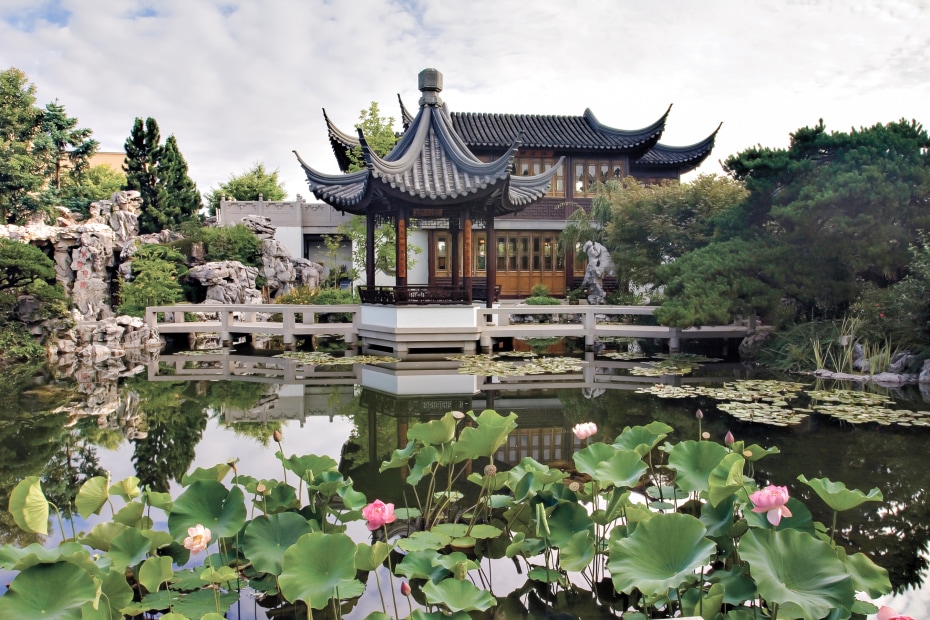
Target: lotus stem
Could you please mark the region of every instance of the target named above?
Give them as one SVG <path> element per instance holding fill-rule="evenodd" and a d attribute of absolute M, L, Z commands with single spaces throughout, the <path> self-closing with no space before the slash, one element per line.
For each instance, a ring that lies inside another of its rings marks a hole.
<path fill-rule="evenodd" d="M 389 573 L 389 578 L 391 585 L 391 592 L 395 619 L 397 618 L 398 608 L 396 601 L 396 596 L 393 578 L 393 569 L 389 549 L 387 557 L 387 562 Z M 382 527 L 385 535 L 385 542 L 389 544 L 389 536 L 386 525 L 385 523 Z"/>
<path fill-rule="evenodd" d="M 835 540 L 835 535 L 837 524 L 837 511 L 834 509 L 833 514 L 831 530 L 831 542 L 835 548 L 836 545 Z"/>
<path fill-rule="evenodd" d="M 378 574 L 377 567 L 374 571 L 375 574 L 376 582 L 378 589 L 379 595 L 382 605 L 383 612 L 387 615 L 385 600 L 383 596 L 383 593 L 380 581 L 380 578 Z"/>

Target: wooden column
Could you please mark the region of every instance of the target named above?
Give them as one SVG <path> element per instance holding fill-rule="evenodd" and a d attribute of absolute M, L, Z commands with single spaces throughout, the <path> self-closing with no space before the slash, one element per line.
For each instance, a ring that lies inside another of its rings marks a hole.
<path fill-rule="evenodd" d="M 371 294 L 375 285 L 375 218 L 373 212 L 369 211 L 366 214 L 366 256 L 365 260 L 366 282 L 366 286 Z"/>
<path fill-rule="evenodd" d="M 497 241 L 494 229 L 494 214 L 493 207 L 488 207 L 485 222 L 487 255 L 486 262 L 487 297 L 486 308 L 493 308 L 495 290 L 497 277 Z"/>
<path fill-rule="evenodd" d="M 397 212 L 396 233 L 396 287 L 407 287 L 407 241 L 408 211 L 405 205 L 399 207 Z"/>
<path fill-rule="evenodd" d="M 466 294 L 466 300 L 471 304 L 472 296 L 472 279 L 473 254 L 472 231 L 472 223 L 470 207 L 466 207 L 463 213 L 464 217 L 463 228 L 463 274 L 464 286 Z"/>
<path fill-rule="evenodd" d="M 458 289 L 460 285 L 460 269 L 459 246 L 459 233 L 460 229 L 458 212 L 449 217 L 450 247 L 449 249 L 451 261 L 451 284 L 453 291 Z"/>

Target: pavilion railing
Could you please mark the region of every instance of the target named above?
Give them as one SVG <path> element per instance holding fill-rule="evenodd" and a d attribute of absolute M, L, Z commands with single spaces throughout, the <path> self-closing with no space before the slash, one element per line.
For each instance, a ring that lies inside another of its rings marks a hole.
<path fill-rule="evenodd" d="M 470 291 L 464 287 L 425 285 L 391 286 L 378 286 L 374 287 L 362 286 L 358 287 L 359 292 L 362 303 L 399 306 L 410 305 L 468 305 L 480 300 L 487 300 L 487 286 L 483 283 L 473 283 Z M 495 301 L 499 298 L 500 286 L 495 288 Z"/>

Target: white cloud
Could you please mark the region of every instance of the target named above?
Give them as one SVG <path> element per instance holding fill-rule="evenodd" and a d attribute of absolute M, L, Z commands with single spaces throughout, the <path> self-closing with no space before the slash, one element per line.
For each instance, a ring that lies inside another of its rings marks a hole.
<path fill-rule="evenodd" d="M 324 130 L 321 107 L 345 130 L 351 130 L 360 110 L 376 99 L 387 114 L 397 115 L 396 96 L 400 92 L 409 108 L 417 105 L 416 75 L 424 67 L 436 67 L 445 74 L 445 100 L 458 111 L 580 114 L 588 106 L 607 124 L 631 130 L 651 123 L 674 103 L 663 142 L 680 145 L 699 141 L 723 121 L 716 149 L 702 171 L 720 171 L 716 161 L 755 144 L 787 146 L 789 132 L 822 119 L 834 131 L 905 118 L 920 120 L 930 93 L 930 10 L 921 0 L 848 4 L 831 0 L 798 0 L 761 4 L 728 1 L 639 3 L 488 0 L 460 3 L 426 0 L 335 2 L 319 0 L 165 1 L 56 0 L 39 4 L 6 0 L 0 10 L 0 48 L 5 62 L 24 70 L 37 87 L 40 104 L 58 98 L 83 126 L 91 127 L 104 150 L 120 151 L 135 117 L 155 117 L 164 136 L 174 133 L 202 193 L 258 161 L 279 169 L 289 194 L 309 195 L 292 150 L 323 171 L 337 170 Z"/>

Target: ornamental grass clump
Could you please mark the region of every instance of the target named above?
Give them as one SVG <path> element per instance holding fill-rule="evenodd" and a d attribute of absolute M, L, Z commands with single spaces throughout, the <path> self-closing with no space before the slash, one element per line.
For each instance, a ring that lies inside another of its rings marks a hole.
<path fill-rule="evenodd" d="M 64 532 L 57 548 L 0 546 L 0 568 L 17 572 L 0 602 L 0 617 L 110 618 L 167 612 L 170 618 L 222 618 L 246 587 L 257 593 L 269 614 L 341 617 L 350 612 L 373 581 L 381 591 L 380 573 L 389 573 L 391 604 L 381 595 L 382 610 L 359 610 L 369 618 L 465 618 L 477 612 L 507 617 L 548 616 L 661 618 L 685 616 L 739 620 L 754 618 L 860 618 L 880 610 L 868 600 L 891 591 L 887 572 L 862 553 L 850 553 L 835 540 L 837 514 L 882 497 L 876 488 L 865 494 L 828 479 L 799 479 L 834 511 L 832 529 L 818 522 L 782 480 L 760 488 L 751 473 L 755 462 L 778 455 L 777 448 L 748 445 L 729 434 L 724 445 L 707 439 L 671 441 L 672 428 L 660 422 L 626 428 L 614 438 L 597 436 L 594 425 L 580 424 L 575 433 L 585 444 L 560 469 L 527 457 L 506 466 L 497 459 L 516 426 L 516 414 L 455 412 L 409 427 L 407 444 L 396 449 L 379 469 L 404 472 L 406 488 L 398 497 L 366 498 L 326 455 L 287 455 L 277 436 L 284 480 L 252 478 L 243 463 L 227 463 L 187 473 L 177 497 L 143 488 L 134 476 L 114 483 L 104 477 L 91 478 L 78 491 L 73 508 L 84 519 L 110 512 L 87 532 Z M 22 480 L 11 494 L 9 509 L 18 526 L 29 534 L 47 532 L 50 505 L 36 476 Z M 517 564 L 526 581 L 511 592 L 501 592 L 494 567 L 500 561 Z M 395 575 L 406 603 L 403 615 L 396 598 Z"/>

